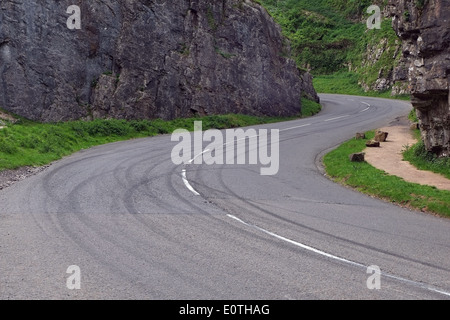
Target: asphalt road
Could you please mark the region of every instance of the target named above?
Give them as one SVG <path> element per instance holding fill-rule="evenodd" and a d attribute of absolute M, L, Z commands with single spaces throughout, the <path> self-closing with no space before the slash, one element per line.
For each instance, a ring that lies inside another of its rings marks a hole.
<path fill-rule="evenodd" d="M 280 165 L 278 173 L 272 176 L 260 175 L 260 165 L 175 165 L 171 160 L 171 151 L 176 144 L 169 135 L 110 144 L 83 151 L 55 163 L 51 167 L 0 192 L 0 299 L 365 299 L 450 299 L 450 220 L 407 210 L 361 194 L 332 182 L 317 168 L 324 151 L 350 138 L 357 132 L 380 127 L 409 112 L 410 106 L 405 102 L 371 98 L 334 95 L 321 95 L 324 111 L 311 118 L 255 127 L 255 129 L 280 129 Z M 81 268 L 80 290 L 69 290 L 66 285 L 70 275 L 66 271 L 72 264 Z M 367 267 L 375 265 L 381 269 L 380 289 L 369 289 Z"/>

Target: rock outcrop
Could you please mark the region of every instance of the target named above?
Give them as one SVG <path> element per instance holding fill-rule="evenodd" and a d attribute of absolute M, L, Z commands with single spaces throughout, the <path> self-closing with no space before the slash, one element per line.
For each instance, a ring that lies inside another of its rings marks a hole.
<path fill-rule="evenodd" d="M 389 5 L 394 18 L 393 25 L 396 32 L 403 41 L 403 57 L 409 64 L 408 75 L 413 105 L 416 109 L 423 140 L 427 150 L 439 156 L 450 156 L 450 22 L 450 1 L 446 0 L 390 0 Z"/>
<path fill-rule="evenodd" d="M 294 61 L 288 58 L 290 49 L 278 26 L 262 6 L 252 1 L 246 0 L 197 1 L 193 0 L 166 1 L 158 0 L 91 1 L 53 0 L 32 1 L 19 0 L 0 2 L 0 107 L 17 114 L 37 121 L 56 121 L 95 117 L 132 119 L 141 118 L 157 118 L 170 119 L 195 115 L 238 113 L 258 115 L 292 115 L 300 112 L 302 95 L 319 101 L 309 75 L 298 70 Z M 74 2 L 81 7 L 81 29 L 70 30 L 66 24 L 70 14 L 66 11 Z"/>

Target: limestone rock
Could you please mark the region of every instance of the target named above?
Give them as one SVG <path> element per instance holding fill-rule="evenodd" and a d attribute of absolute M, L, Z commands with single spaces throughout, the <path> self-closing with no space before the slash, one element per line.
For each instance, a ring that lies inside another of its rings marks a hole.
<path fill-rule="evenodd" d="M 385 142 L 387 138 L 388 134 L 388 132 L 378 131 L 376 131 L 374 139 L 374 141 L 383 142 Z"/>
<path fill-rule="evenodd" d="M 360 140 L 360 139 L 364 139 L 366 138 L 365 133 L 356 133 L 355 138 L 355 139 Z"/>
<path fill-rule="evenodd" d="M 410 83 L 410 89 L 412 96 L 412 104 L 417 110 L 421 135 L 427 150 L 432 152 L 439 156 L 450 156 L 450 41 L 450 26 L 449 22 L 450 12 L 450 0 L 426 0 L 422 1 L 408 0 L 389 0 L 390 13 L 393 17 L 393 28 L 403 41 L 403 56 L 408 65 L 408 79 Z"/>
<path fill-rule="evenodd" d="M 81 11 L 81 30 L 68 30 L 66 22 L 70 15 L 66 13 L 70 2 L 49 0 L 35 1 L 0 1 L 0 107 L 17 114 L 37 121 L 56 121 L 94 117 L 134 119 L 139 118 L 155 118 L 172 119 L 178 117 L 231 113 L 258 115 L 285 116 L 298 114 L 301 109 L 301 96 L 307 96 L 317 101 L 318 97 L 312 85 L 311 76 L 297 68 L 295 62 L 289 58 L 290 48 L 279 27 L 265 9 L 255 2 L 246 0 L 202 1 L 189 0 L 175 1 L 124 0 L 78 1 Z"/>
<path fill-rule="evenodd" d="M 372 140 L 370 140 L 366 142 L 366 146 L 369 147 L 380 147 L 380 142 L 378 141 Z"/>

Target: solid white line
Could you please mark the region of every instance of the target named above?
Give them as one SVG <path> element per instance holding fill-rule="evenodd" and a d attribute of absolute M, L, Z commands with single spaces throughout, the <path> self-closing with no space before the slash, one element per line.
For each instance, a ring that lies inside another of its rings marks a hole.
<path fill-rule="evenodd" d="M 183 169 L 182 172 L 182 178 L 185 185 L 194 195 L 199 196 L 200 196 L 200 193 L 199 193 L 192 187 L 187 179 L 186 174 L 186 169 Z"/>
<path fill-rule="evenodd" d="M 238 222 L 247 226 L 258 230 L 271 236 L 301 248 L 315 253 L 326 257 L 346 263 L 354 266 L 361 267 L 367 270 L 368 267 L 363 264 L 350 260 L 334 255 L 312 247 L 290 239 L 284 237 L 262 228 L 252 224 L 248 223 L 237 217 L 231 214 L 227 214 L 228 217 Z M 438 293 L 443 295 L 450 296 L 450 293 L 442 290 L 436 289 L 425 284 L 404 278 L 382 272 L 381 271 L 381 275 L 393 279 L 424 289 Z"/>
<path fill-rule="evenodd" d="M 295 129 L 309 126 L 312 124 L 304 124 L 306 125 L 302 125 L 288 128 L 279 130 L 281 132 L 282 132 Z"/>
<path fill-rule="evenodd" d="M 324 121 L 326 122 L 339 119 L 347 117 L 349 117 L 349 115 L 345 115 L 343 116 L 337 117 L 325 120 Z"/>
<path fill-rule="evenodd" d="M 372 106 L 368 103 L 363 101 L 360 102 L 368 106 L 369 107 L 370 107 Z"/>

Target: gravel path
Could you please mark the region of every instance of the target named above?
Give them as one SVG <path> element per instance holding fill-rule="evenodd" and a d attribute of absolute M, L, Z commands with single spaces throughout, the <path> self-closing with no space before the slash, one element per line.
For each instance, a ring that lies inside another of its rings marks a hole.
<path fill-rule="evenodd" d="M 382 142 L 380 148 L 366 148 L 365 153 L 365 158 L 368 163 L 375 167 L 388 173 L 402 178 L 406 181 L 426 185 L 434 186 L 439 189 L 446 190 L 450 190 L 450 180 L 439 174 L 428 171 L 418 169 L 407 161 L 403 161 L 402 151 L 405 147 L 414 145 L 417 141 L 413 136 L 412 132 L 409 127 L 409 122 L 405 119 L 399 119 L 386 127 L 380 128 L 379 130 L 388 132 L 389 134 L 386 142 Z"/>

